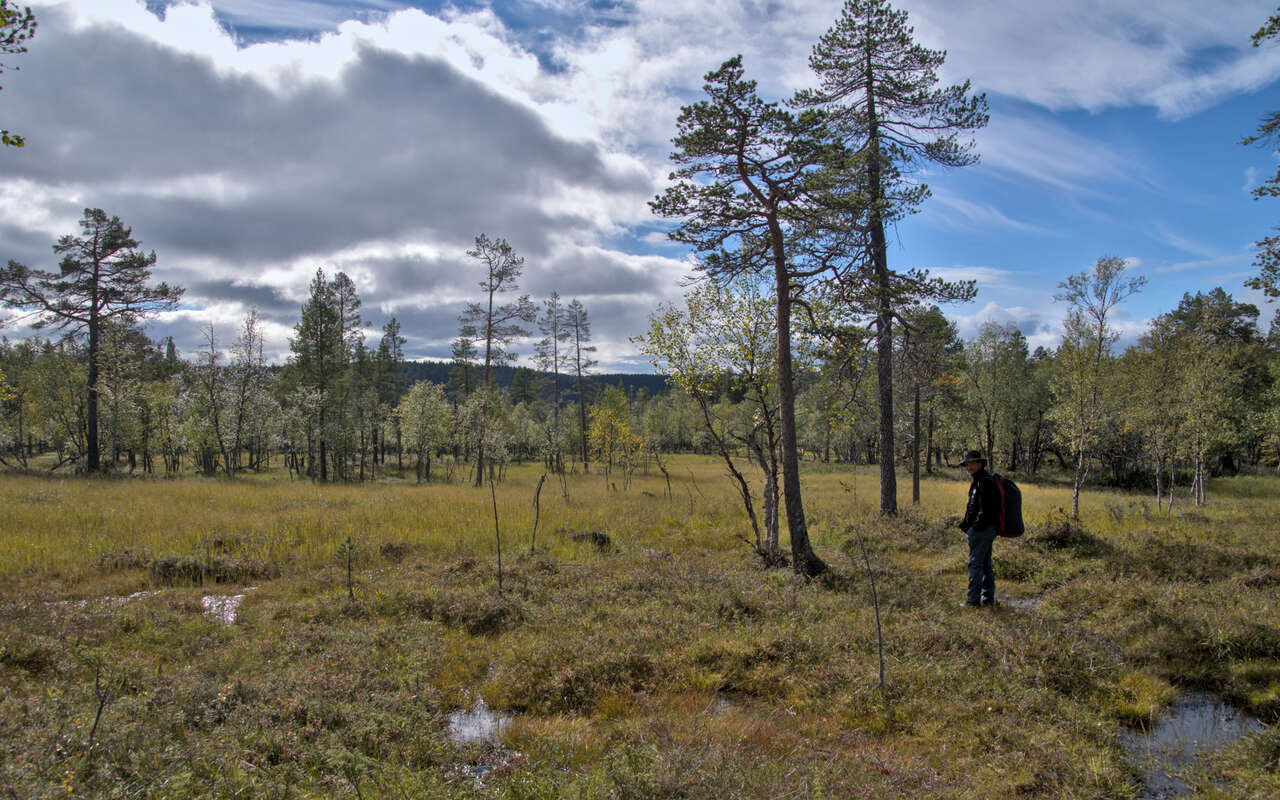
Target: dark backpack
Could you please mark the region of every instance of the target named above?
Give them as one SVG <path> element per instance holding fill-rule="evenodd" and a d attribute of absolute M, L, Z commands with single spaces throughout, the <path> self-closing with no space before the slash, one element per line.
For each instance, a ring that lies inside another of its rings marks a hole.
<path fill-rule="evenodd" d="M 1021 492 L 1015 482 L 1008 478 L 999 474 L 993 474 L 994 481 L 1001 495 L 1001 512 L 999 516 L 998 533 L 1001 537 L 1014 538 L 1022 535 L 1025 531 L 1021 507 L 1022 503 Z"/>

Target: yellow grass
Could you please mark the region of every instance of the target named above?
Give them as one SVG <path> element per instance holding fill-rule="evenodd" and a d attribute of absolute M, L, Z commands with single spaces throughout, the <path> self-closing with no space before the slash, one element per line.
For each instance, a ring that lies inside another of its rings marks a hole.
<path fill-rule="evenodd" d="M 366 556 L 388 542 L 405 543 L 439 557 L 490 556 L 496 550 L 490 488 L 440 482 L 418 485 L 395 477 L 364 484 L 323 484 L 287 479 L 279 471 L 263 476 L 248 474 L 234 480 L 187 477 L 176 479 L 95 479 L 0 475 L 0 575 L 57 574 L 71 580 L 103 556 L 128 550 L 149 552 L 153 556 L 207 556 L 211 547 L 301 570 L 328 561 L 348 536 Z M 619 491 L 621 476 L 569 475 L 567 501 L 557 480 L 549 478 L 542 490 L 537 543 L 557 555 L 579 554 L 591 548 L 568 538 L 572 532 L 604 530 L 623 551 L 662 549 L 676 553 L 739 547 L 751 534 L 747 518 L 719 459 L 682 455 L 671 459 L 673 499 L 666 499 L 666 483 L 654 467 L 636 474 L 628 491 Z M 811 540 L 819 551 L 844 542 L 850 524 L 878 525 L 879 479 L 874 468 L 805 464 L 803 486 Z M 1092 530 L 1112 536 L 1126 533 L 1134 516 L 1148 517 L 1148 527 L 1192 529 L 1204 520 L 1183 496 L 1171 516 L 1155 512 L 1153 499 L 1106 491 L 1086 491 L 1081 498 L 1081 520 Z M 497 490 L 499 523 L 506 553 L 527 550 L 534 520 L 533 491 L 543 470 L 539 464 L 512 465 Z M 1233 537 L 1270 505 L 1271 478 L 1243 478 L 1213 483 L 1210 493 L 1217 533 Z M 922 504 L 910 506 L 910 476 L 899 476 L 899 502 L 905 511 L 929 518 L 962 514 L 968 483 L 955 470 L 922 481 Z M 1070 487 L 1025 484 L 1023 513 L 1029 525 L 1066 513 L 1071 501 Z M 742 463 L 743 472 L 758 485 L 754 468 Z"/>

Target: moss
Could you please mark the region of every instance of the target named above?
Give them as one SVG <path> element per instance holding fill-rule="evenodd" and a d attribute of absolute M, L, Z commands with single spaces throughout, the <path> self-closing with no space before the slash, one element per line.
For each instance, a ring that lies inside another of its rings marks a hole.
<path fill-rule="evenodd" d="M 1126 671 L 1107 694 L 1110 698 L 1112 713 L 1123 724 L 1149 730 L 1154 724 L 1156 717 L 1171 703 L 1177 698 L 1178 692 L 1167 682 L 1151 674 L 1140 671 Z"/>

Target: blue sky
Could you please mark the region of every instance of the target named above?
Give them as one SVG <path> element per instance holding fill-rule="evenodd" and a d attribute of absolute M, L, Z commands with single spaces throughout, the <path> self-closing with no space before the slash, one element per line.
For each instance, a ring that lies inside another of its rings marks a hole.
<path fill-rule="evenodd" d="M 6 57 L 0 120 L 28 137 L 29 147 L 0 151 L 0 258 L 53 269 L 50 245 L 91 205 L 119 215 L 159 257 L 157 277 L 188 287 L 185 307 L 152 323 L 152 335 L 174 335 L 184 353 L 194 351 L 207 324 L 227 343 L 251 305 L 266 319 L 269 348 L 281 360 L 314 269 L 348 271 L 364 298 L 370 338 L 393 313 L 401 320 L 412 357 L 446 357 L 463 303 L 474 299 L 477 276 L 465 253 L 477 233 L 506 237 L 528 259 L 522 291 L 581 298 L 590 312 L 604 369 L 648 369 L 629 343 L 657 303 L 677 300 L 691 265 L 646 208 L 670 170 L 666 159 L 679 105 L 699 96 L 703 74 L 738 52 L 766 95 L 781 97 L 812 80 L 805 65 L 809 48 L 840 12 L 835 0 L 712 0 L 697 4 L 642 0 L 548 0 L 407 4 L 391 1 L 202 0 L 177 4 L 131 0 L 74 0 L 34 6 L 41 26 L 26 55 Z M 1253 243 L 1280 224 L 1280 201 L 1254 201 L 1248 191 L 1277 170 L 1274 150 L 1240 146 L 1264 112 L 1280 106 L 1280 46 L 1250 48 L 1249 36 L 1275 9 L 1270 0 L 1208 4 L 1199 0 L 1026 2 L 1022 0 L 905 0 L 920 42 L 949 51 L 944 80 L 970 80 L 991 102 L 991 124 L 976 136 L 980 165 L 925 176 L 935 196 L 891 235 L 891 263 L 979 281 L 978 301 L 948 310 L 968 337 L 986 320 L 1016 323 L 1034 344 L 1054 345 L 1065 310 L 1051 300 L 1058 282 L 1109 255 L 1125 256 L 1149 282 L 1118 320 L 1127 343 L 1185 293 L 1221 287 L 1259 304 L 1266 324 L 1275 311 L 1242 285 L 1252 272 Z M 22 322 L 10 320 L 4 335 L 24 336 Z"/>

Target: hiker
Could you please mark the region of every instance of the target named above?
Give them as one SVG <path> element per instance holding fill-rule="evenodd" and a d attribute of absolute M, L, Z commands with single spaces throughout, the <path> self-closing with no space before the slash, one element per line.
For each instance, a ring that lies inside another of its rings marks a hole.
<path fill-rule="evenodd" d="M 987 465 L 987 461 L 978 450 L 969 450 L 963 456 L 962 465 L 972 477 L 965 516 L 959 526 L 967 535 L 969 546 L 967 606 L 986 606 L 995 604 L 995 588 L 992 555 L 993 543 L 998 534 L 1001 499 L 1000 492 Z"/>

